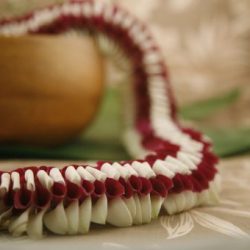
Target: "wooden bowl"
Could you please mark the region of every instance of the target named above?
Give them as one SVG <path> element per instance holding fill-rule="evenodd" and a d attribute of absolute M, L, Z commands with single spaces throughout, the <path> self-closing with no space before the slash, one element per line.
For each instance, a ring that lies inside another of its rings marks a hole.
<path fill-rule="evenodd" d="M 79 134 L 89 123 L 96 113 L 103 92 L 104 80 L 104 72 L 102 59 L 92 38 L 87 36 L 79 37 L 47 36 L 35 36 L 15 37 L 0 37 L 0 143 L 14 143 L 42 145 L 54 145 L 62 143 Z"/>

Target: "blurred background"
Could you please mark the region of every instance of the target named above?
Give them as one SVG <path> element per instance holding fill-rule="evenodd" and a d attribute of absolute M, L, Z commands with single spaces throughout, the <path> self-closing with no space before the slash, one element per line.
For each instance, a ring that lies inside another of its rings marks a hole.
<path fill-rule="evenodd" d="M 179 108 L 181 119 L 188 125 L 196 127 L 208 134 L 214 141 L 215 152 L 223 157 L 245 154 L 250 152 L 250 15 L 250 0 L 212 0 L 208 1 L 198 0 L 129 0 L 125 1 L 114 0 L 110 1 L 123 6 L 148 24 L 160 46 L 167 63 L 172 85 Z M 120 81 L 124 81 L 124 76 L 117 73 L 117 66 L 107 58 L 106 64 L 107 70 L 106 82 L 108 86 L 96 118 L 89 128 L 78 138 L 63 145 L 51 148 L 43 147 L 35 147 L 27 145 L 0 145 L 0 157 L 27 157 L 81 159 L 123 159 L 129 158 L 118 139 L 122 129 L 120 115 L 119 93 L 117 86 Z M 0 5 L 0 17 L 2 18 L 20 15 L 37 8 L 59 2 L 66 2 L 62 0 L 1 0 Z M 111 119 L 113 123 L 106 123 Z"/>

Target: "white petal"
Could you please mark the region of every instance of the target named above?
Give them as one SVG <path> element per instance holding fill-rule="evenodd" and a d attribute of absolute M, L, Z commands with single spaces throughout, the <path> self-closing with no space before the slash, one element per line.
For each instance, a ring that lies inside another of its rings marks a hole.
<path fill-rule="evenodd" d="M 132 166 L 134 169 L 138 174 L 138 175 L 146 178 L 150 178 L 155 176 L 155 173 L 154 172 L 148 163 L 144 162 L 143 163 L 136 161 L 135 160 L 132 164 Z"/>
<path fill-rule="evenodd" d="M 82 9 L 82 13 L 84 16 L 88 18 L 88 17 L 92 16 L 93 13 L 93 9 L 91 4 L 87 2 L 85 2 L 84 4 L 83 2 Z"/>
<path fill-rule="evenodd" d="M 64 178 L 63 177 L 59 169 L 57 168 L 52 168 L 49 173 L 54 182 L 57 182 L 65 184 Z"/>
<path fill-rule="evenodd" d="M 186 198 L 185 193 L 181 192 L 183 193 L 181 193 L 174 195 L 174 198 L 176 203 L 177 211 L 179 212 L 183 212 L 185 210 L 186 202 Z"/>
<path fill-rule="evenodd" d="M 134 221 L 136 214 L 136 205 L 135 200 L 133 196 L 131 196 L 131 197 L 127 199 L 125 198 L 124 197 L 124 201 L 126 205 L 129 210 L 133 220 Z"/>
<path fill-rule="evenodd" d="M 78 230 L 79 218 L 79 204 L 78 200 L 72 202 L 65 208 L 65 212 L 67 217 L 68 225 L 68 229 L 67 233 L 72 235 L 77 234 Z"/>
<path fill-rule="evenodd" d="M 127 180 L 131 175 L 129 170 L 128 168 L 123 166 L 120 164 L 116 162 L 114 164 L 113 162 L 113 167 L 117 169 L 117 171 L 119 171 L 120 176 L 125 179 Z"/>
<path fill-rule="evenodd" d="M 107 175 L 107 177 L 112 178 L 116 180 L 118 180 L 120 178 L 120 174 L 118 170 L 112 165 L 108 163 L 106 163 L 102 165 L 101 170 L 101 171 Z"/>
<path fill-rule="evenodd" d="M 8 173 L 3 173 L 1 177 L 0 193 L 0 197 L 2 197 L 5 193 L 9 191 L 10 181 L 10 174 Z"/>
<path fill-rule="evenodd" d="M 40 182 L 44 188 L 48 189 L 49 190 L 50 190 L 53 184 L 53 179 L 43 170 L 39 170 L 37 174 L 37 177 Z"/>
<path fill-rule="evenodd" d="M 104 173 L 93 167 L 88 166 L 87 168 L 86 166 L 86 169 L 91 175 L 95 177 L 95 179 L 101 181 L 105 181 L 107 177 L 108 176 Z"/>
<path fill-rule="evenodd" d="M 157 218 L 161 209 L 162 203 L 163 205 L 164 198 L 160 196 L 156 196 L 154 195 L 152 196 L 151 197 L 151 201 L 152 211 L 151 215 L 152 219 Z"/>
<path fill-rule="evenodd" d="M 204 190 L 198 194 L 198 205 L 205 205 L 209 203 L 209 195 L 210 197 L 209 190 L 207 189 L 205 190 Z"/>
<path fill-rule="evenodd" d="M 43 209 L 42 209 L 39 213 L 31 215 L 29 218 L 28 224 L 27 227 L 27 234 L 32 238 L 33 238 L 37 239 L 42 238 L 43 234 L 43 219 L 44 215 L 47 210 L 47 208 Z"/>
<path fill-rule="evenodd" d="M 33 191 L 35 190 L 35 186 L 34 175 L 32 170 L 29 169 L 25 171 L 25 175 L 26 187 L 28 190 Z"/>
<path fill-rule="evenodd" d="M 214 205 L 219 203 L 220 197 L 219 199 L 219 194 L 215 181 L 216 180 L 212 181 L 211 181 L 209 185 L 209 201 L 210 205 Z"/>
<path fill-rule="evenodd" d="M 172 166 L 176 166 L 178 168 L 178 172 L 184 174 L 191 174 L 191 172 L 188 167 L 188 166 L 182 163 L 182 161 L 180 161 L 177 159 L 173 157 L 169 156 L 167 156 L 165 160 L 166 163 Z"/>
<path fill-rule="evenodd" d="M 73 166 L 68 166 L 70 167 L 67 167 L 65 172 L 65 176 L 69 181 L 78 185 L 79 185 L 81 181 L 81 177 L 80 176 L 76 170 Z"/>
<path fill-rule="evenodd" d="M 11 174 L 12 186 L 13 190 L 21 189 L 20 188 L 20 177 L 19 173 L 15 172 L 12 172 Z"/>
<path fill-rule="evenodd" d="M 156 175 L 163 175 L 171 179 L 173 178 L 175 174 L 164 165 L 164 161 L 160 160 L 157 160 L 154 164 L 152 168 Z"/>
<path fill-rule="evenodd" d="M 124 227 L 131 226 L 133 222 L 130 212 L 125 203 L 121 198 L 117 198 L 117 199 L 110 200 L 108 203 L 108 207 L 107 222 L 112 225 L 119 227 Z"/>
<path fill-rule="evenodd" d="M 175 195 L 168 195 L 163 204 L 164 204 L 164 207 L 169 215 L 171 215 L 177 212 L 177 209 L 175 200 L 173 196 Z"/>
<path fill-rule="evenodd" d="M 142 218 L 142 223 L 149 223 L 151 220 L 152 208 L 151 203 L 150 194 L 146 194 L 148 195 L 144 195 L 140 197 L 141 208 Z"/>
<path fill-rule="evenodd" d="M 144 59 L 143 57 L 144 64 L 152 64 L 160 62 L 162 59 L 159 53 L 154 51 L 150 51 L 144 54 Z"/>
<path fill-rule="evenodd" d="M 187 154 L 186 154 L 183 152 L 178 152 L 177 156 L 179 160 L 183 162 L 183 163 L 187 165 L 190 170 L 194 170 L 197 169 L 196 163 L 195 165 L 191 159 L 190 161 L 190 159 Z"/>
<path fill-rule="evenodd" d="M 96 16 L 100 15 L 103 11 L 104 5 L 101 1 L 95 1 L 93 7 L 93 14 Z"/>
<path fill-rule="evenodd" d="M 19 236 L 26 232 L 27 228 L 28 218 L 29 220 L 29 214 L 31 210 L 31 208 L 29 208 L 26 210 L 20 215 L 15 218 L 12 218 L 10 223 L 8 229 L 11 234 L 15 236 Z"/>
<path fill-rule="evenodd" d="M 98 224 L 104 224 L 106 223 L 108 208 L 108 204 L 106 195 L 104 195 L 98 199 L 93 205 L 92 203 L 92 216 L 91 221 Z"/>
<path fill-rule="evenodd" d="M 118 10 L 114 13 L 116 14 L 111 19 L 114 24 L 119 25 L 121 24 L 124 18 L 126 18 L 126 16 L 125 12 L 121 11 L 122 10 Z"/>
<path fill-rule="evenodd" d="M 122 20 L 121 25 L 123 28 L 128 29 L 131 27 L 134 22 L 134 18 L 129 15 L 128 15 Z"/>
<path fill-rule="evenodd" d="M 141 204 L 139 198 L 137 194 L 135 194 L 134 197 L 135 202 L 136 206 L 136 214 L 134 220 L 133 219 L 133 224 L 138 225 L 142 224 L 142 213 Z"/>
<path fill-rule="evenodd" d="M 78 232 L 82 234 L 84 234 L 88 232 L 89 230 L 92 214 L 92 202 L 90 197 L 87 197 L 82 203 L 79 208 L 79 225 Z"/>
<path fill-rule="evenodd" d="M 44 215 L 44 225 L 52 232 L 56 234 L 65 235 L 68 231 L 68 223 L 67 218 L 64 207 L 63 202 L 61 202 L 55 208 Z"/>
<path fill-rule="evenodd" d="M 186 201 L 185 210 L 188 210 L 196 206 L 197 202 L 197 194 L 191 191 L 186 191 L 185 193 Z"/>
<path fill-rule="evenodd" d="M 105 6 L 103 16 L 105 21 L 108 22 L 112 21 L 113 19 L 113 10 L 112 6 L 106 5 Z"/>
<path fill-rule="evenodd" d="M 131 175 L 138 176 L 138 174 L 131 165 L 127 163 L 127 164 L 124 165 L 124 167 L 129 171 L 130 177 Z"/>
<path fill-rule="evenodd" d="M 90 182 L 94 182 L 95 181 L 95 177 L 87 171 L 84 167 L 80 166 L 77 168 L 77 171 L 79 175 L 80 175 L 82 179 L 90 181 Z"/>

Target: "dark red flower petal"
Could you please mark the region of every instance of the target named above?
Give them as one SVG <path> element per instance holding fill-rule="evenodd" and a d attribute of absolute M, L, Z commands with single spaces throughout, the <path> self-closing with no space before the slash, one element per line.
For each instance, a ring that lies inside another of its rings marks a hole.
<path fill-rule="evenodd" d="M 169 178 L 163 175 L 158 175 L 157 174 L 156 179 L 161 181 L 165 186 L 167 191 L 171 189 L 173 186 L 173 181 Z"/>
<path fill-rule="evenodd" d="M 140 193 L 142 188 L 142 183 L 140 178 L 136 176 L 133 175 L 129 177 L 128 181 L 131 186 L 133 190 L 133 192 L 138 193 Z"/>
<path fill-rule="evenodd" d="M 173 179 L 173 187 L 170 191 L 174 193 L 179 193 L 183 191 L 184 189 L 184 185 L 180 174 L 176 174 L 174 178 Z"/>
<path fill-rule="evenodd" d="M 35 208 L 42 209 L 46 207 L 50 204 L 52 197 L 52 195 L 50 191 L 42 186 L 37 179 L 36 184 L 36 189 L 34 193 L 33 202 Z"/>
<path fill-rule="evenodd" d="M 151 195 L 157 195 L 162 197 L 166 197 L 168 192 L 168 191 L 163 182 L 159 179 L 155 178 L 151 178 L 150 181 L 151 181 L 152 189 Z"/>
<path fill-rule="evenodd" d="M 187 134 L 189 134 L 191 138 L 195 140 L 200 141 L 202 140 L 202 133 L 199 132 L 191 128 L 182 128 L 182 131 Z"/>
<path fill-rule="evenodd" d="M 120 178 L 119 181 L 124 188 L 124 194 L 123 196 L 128 199 L 128 198 L 132 197 L 133 193 L 133 188 L 132 188 L 130 183 L 125 180 L 124 178 Z"/>
<path fill-rule="evenodd" d="M 191 180 L 190 175 L 182 175 L 181 177 L 184 187 L 185 190 L 193 190 L 193 186 L 192 179 Z"/>
<path fill-rule="evenodd" d="M 68 181 L 67 182 L 67 191 L 66 195 L 67 201 L 69 201 L 70 202 L 75 200 L 79 200 L 83 193 L 83 191 L 82 187 L 72 182 Z"/>
<path fill-rule="evenodd" d="M 93 183 L 94 185 L 94 192 L 92 193 L 92 197 L 94 201 L 101 197 L 106 191 L 105 184 L 102 182 L 98 180 L 97 180 Z"/>
<path fill-rule="evenodd" d="M 25 188 L 21 188 L 21 189 L 14 191 L 14 208 L 17 209 L 21 209 L 23 210 L 27 208 L 32 204 L 33 200 L 33 192 Z"/>
<path fill-rule="evenodd" d="M 52 197 L 53 204 L 57 205 L 59 203 L 63 200 L 67 193 L 67 189 L 65 184 L 63 183 L 58 182 L 54 182 L 51 189 Z"/>
<path fill-rule="evenodd" d="M 213 166 L 209 166 L 207 163 L 203 162 L 199 165 L 198 169 L 203 173 L 203 174 L 207 179 L 209 181 L 213 180 L 216 173 L 217 173 L 217 169 Z"/>
<path fill-rule="evenodd" d="M 151 193 L 152 189 L 152 187 L 151 183 L 149 179 L 143 177 L 139 177 L 141 181 L 142 185 L 142 187 L 140 191 L 141 196 L 142 195 L 146 195 L 150 193 Z"/>
<path fill-rule="evenodd" d="M 202 188 L 203 189 L 207 189 L 209 186 L 208 180 L 206 178 L 202 173 L 201 171 L 197 170 L 196 170 L 192 172 L 193 178 L 195 178 L 200 184 Z"/>
<path fill-rule="evenodd" d="M 91 196 L 95 189 L 95 188 L 94 184 L 87 180 L 82 180 L 81 184 L 82 190 L 82 194 L 80 198 L 80 202 L 82 202 L 86 197 Z"/>
<path fill-rule="evenodd" d="M 192 181 L 193 187 L 193 191 L 196 192 L 201 192 L 203 190 L 202 186 L 199 181 L 195 178 L 194 177 L 192 174 L 190 177 Z"/>
<path fill-rule="evenodd" d="M 110 178 L 108 178 L 105 180 L 106 194 L 109 199 L 112 199 L 120 197 L 125 193 L 123 185 L 117 180 Z"/>

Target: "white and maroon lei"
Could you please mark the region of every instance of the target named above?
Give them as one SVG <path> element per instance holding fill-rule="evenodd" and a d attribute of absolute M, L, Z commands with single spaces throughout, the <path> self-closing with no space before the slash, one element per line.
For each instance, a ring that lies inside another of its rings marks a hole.
<path fill-rule="evenodd" d="M 135 160 L 115 162 L 109 162 L 99 161 L 91 165 L 84 164 L 67 166 L 62 169 L 47 166 L 20 168 L 8 172 L 0 170 L 0 228 L 6 229 L 14 235 L 28 234 L 32 237 L 41 237 L 45 229 L 56 234 L 82 234 L 88 232 L 91 222 L 101 224 L 109 224 L 121 227 L 139 224 L 148 223 L 159 215 L 160 211 L 171 214 L 183 211 L 199 205 L 214 204 L 219 200 L 217 194 L 219 187 L 218 176 L 216 166 L 218 159 L 212 152 L 210 142 L 200 133 L 191 129 L 182 127 L 178 122 L 176 114 L 176 107 L 169 83 L 165 64 L 159 49 L 146 26 L 126 11 L 117 6 L 107 5 L 99 1 L 85 0 L 87 1 L 74 1 L 48 7 L 20 18 L 0 21 L 0 34 L 6 36 L 16 36 L 28 34 L 59 34 L 74 29 L 87 29 L 98 35 L 105 36 L 117 44 L 129 60 L 133 70 L 133 79 L 129 91 L 124 94 L 128 97 L 127 110 L 130 118 L 124 134 L 124 140 L 127 150 Z"/>

